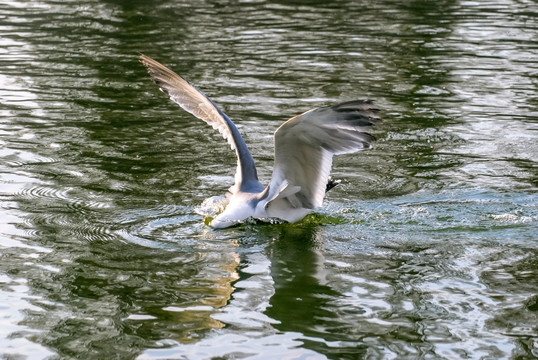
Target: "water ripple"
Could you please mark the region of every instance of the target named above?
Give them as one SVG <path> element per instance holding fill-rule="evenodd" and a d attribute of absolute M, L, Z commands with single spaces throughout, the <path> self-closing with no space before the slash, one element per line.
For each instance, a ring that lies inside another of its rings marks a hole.
<path fill-rule="evenodd" d="M 40 186 L 34 186 L 21 189 L 18 193 L 14 194 L 15 197 L 19 197 L 25 199 L 38 199 L 42 198 L 49 199 L 55 199 L 64 200 L 69 199 L 69 189 L 64 189 L 56 188 L 48 186 Z"/>
<path fill-rule="evenodd" d="M 538 218 L 536 195 L 536 76 L 538 72 L 534 2 L 517 0 L 378 2 L 334 1 L 244 1 L 239 4 L 219 1 L 21 1 L 0 1 L 0 42 L 0 350 L 0 357 L 17 358 L 239 358 L 537 358 L 536 238 Z M 200 205 L 205 198 L 224 194 L 233 181 L 235 156 L 218 135 L 160 95 L 136 59 L 140 51 L 156 58 L 197 84 L 233 118 L 256 158 L 260 178 L 269 181 L 273 164 L 273 132 L 284 120 L 313 107 L 356 98 L 373 98 L 384 113 L 374 148 L 360 153 L 335 157 L 333 175 L 344 181 L 328 194 L 325 206 L 299 224 L 245 225 L 216 232 L 204 224 L 203 216 L 213 215 L 219 201 Z"/>

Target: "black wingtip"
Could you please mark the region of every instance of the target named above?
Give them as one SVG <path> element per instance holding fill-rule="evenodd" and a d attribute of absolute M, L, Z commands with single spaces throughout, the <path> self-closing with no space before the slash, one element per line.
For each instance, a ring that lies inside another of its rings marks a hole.
<path fill-rule="evenodd" d="M 326 191 L 324 192 L 328 192 L 329 191 L 341 183 L 341 180 L 335 180 L 331 178 L 329 178 L 327 183 L 326 186 Z"/>
<path fill-rule="evenodd" d="M 374 104 L 373 100 L 353 100 L 329 106 L 330 109 L 335 112 L 338 119 L 356 127 L 368 128 L 372 127 L 381 121 L 381 119 L 378 114 L 380 111 Z M 371 141 L 376 140 L 372 137 Z"/>

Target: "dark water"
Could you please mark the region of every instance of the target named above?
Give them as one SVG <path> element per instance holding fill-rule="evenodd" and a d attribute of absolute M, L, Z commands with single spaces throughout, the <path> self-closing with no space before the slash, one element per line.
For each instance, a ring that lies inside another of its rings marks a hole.
<path fill-rule="evenodd" d="M 534 1 L 513 0 L 471 1 L 197 1 L 2 1 L 0 9 L 0 359 L 528 359 L 538 357 L 538 9 Z M 376 147 L 365 152 L 336 158 L 332 176 L 343 182 L 328 195 L 324 207 L 296 225 L 248 225 L 221 231 L 210 230 L 196 210 L 205 198 L 223 194 L 233 180 L 234 155 L 219 135 L 169 102 L 150 80 L 137 59 L 139 52 L 154 57 L 204 89 L 237 122 L 256 159 L 261 177 L 268 181 L 272 166 L 272 133 L 282 121 L 311 107 L 358 98 L 372 98 L 384 111 Z"/>

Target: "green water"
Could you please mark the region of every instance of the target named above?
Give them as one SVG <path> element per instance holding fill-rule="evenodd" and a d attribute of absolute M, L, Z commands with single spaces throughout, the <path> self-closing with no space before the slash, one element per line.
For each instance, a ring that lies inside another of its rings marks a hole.
<path fill-rule="evenodd" d="M 0 2 L 0 359 L 529 359 L 538 357 L 538 91 L 538 11 L 533 1 L 263 1 L 32 1 Z M 343 182 L 329 193 L 323 207 L 298 224 L 246 225 L 217 232 L 206 226 L 198 208 L 205 198 L 222 195 L 233 182 L 235 157 L 219 134 L 169 101 L 153 84 L 137 58 L 140 52 L 155 58 L 199 86 L 236 122 L 255 158 L 261 180 L 269 182 L 273 159 L 272 133 L 283 121 L 313 107 L 354 99 L 372 98 L 383 111 L 373 149 L 335 158 L 332 175 Z"/>

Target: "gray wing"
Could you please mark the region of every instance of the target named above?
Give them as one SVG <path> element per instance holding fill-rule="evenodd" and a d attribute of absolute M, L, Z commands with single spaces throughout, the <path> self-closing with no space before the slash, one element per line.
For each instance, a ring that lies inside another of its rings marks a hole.
<path fill-rule="evenodd" d="M 244 141 L 235 125 L 226 114 L 215 105 L 203 92 L 168 68 L 149 57 L 144 55 L 140 55 L 140 60 L 146 67 L 151 77 L 160 88 L 164 92 L 169 95 L 170 99 L 176 103 L 182 108 L 193 115 L 207 123 L 220 132 L 230 145 L 236 152 L 238 159 L 238 165 L 236 175 L 236 186 L 240 187 L 252 180 L 257 182 L 257 175 L 254 161 Z"/>
<path fill-rule="evenodd" d="M 352 153 L 362 149 L 368 148 L 375 138 L 367 132 L 381 119 L 377 115 L 379 110 L 373 106 L 371 101 L 358 100 L 338 104 L 333 106 L 317 108 L 306 112 L 287 121 L 277 129 L 274 136 L 275 146 L 275 162 L 271 182 L 269 186 L 268 206 L 272 200 L 285 198 L 293 208 L 301 208 L 312 209 L 321 206 L 326 191 L 333 155 L 338 154 Z"/>

